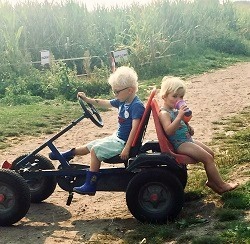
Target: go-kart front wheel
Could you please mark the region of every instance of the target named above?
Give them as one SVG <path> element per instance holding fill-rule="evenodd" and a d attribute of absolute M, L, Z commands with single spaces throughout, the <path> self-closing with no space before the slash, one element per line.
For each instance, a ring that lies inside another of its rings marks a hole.
<path fill-rule="evenodd" d="M 128 208 L 134 217 L 141 222 L 145 222 L 159 224 L 164 223 L 175 218 L 178 215 L 182 208 L 184 203 L 184 191 L 182 185 L 176 176 L 172 173 L 166 170 L 158 169 L 151 169 L 140 173 L 133 177 L 128 185 L 126 193 L 126 200 Z"/>
<path fill-rule="evenodd" d="M 29 188 L 23 177 L 22 177 L 17 173 L 11 170 L 5 169 L 0 169 L 0 226 L 9 226 L 17 222 L 23 218 L 29 210 L 30 204 L 30 193 Z"/>
<path fill-rule="evenodd" d="M 51 169 L 55 169 L 54 165 L 52 164 L 50 160 L 43 156 L 38 154 L 37 154 L 31 157 L 30 157 L 28 161 L 24 160 L 26 161 L 19 163 L 22 159 L 26 157 L 28 155 L 23 155 L 17 158 L 13 161 L 11 169 L 14 170 L 22 175 L 22 172 L 26 172 L 24 176 L 23 176 L 27 183 L 29 187 L 31 194 L 31 202 L 34 203 L 38 203 L 48 198 L 54 191 L 56 187 L 57 182 L 55 176 L 49 176 L 33 175 L 31 178 L 27 172 L 32 172 L 42 170 Z"/>

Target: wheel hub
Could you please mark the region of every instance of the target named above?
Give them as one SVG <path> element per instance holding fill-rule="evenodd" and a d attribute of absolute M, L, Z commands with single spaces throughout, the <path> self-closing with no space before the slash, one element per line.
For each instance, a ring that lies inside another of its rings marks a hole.
<path fill-rule="evenodd" d="M 152 202 L 156 202 L 160 199 L 159 198 L 158 194 L 154 193 L 152 195 L 151 193 L 150 200 Z"/>
<path fill-rule="evenodd" d="M 3 203 L 5 199 L 5 196 L 2 194 L 0 194 L 0 203 Z"/>

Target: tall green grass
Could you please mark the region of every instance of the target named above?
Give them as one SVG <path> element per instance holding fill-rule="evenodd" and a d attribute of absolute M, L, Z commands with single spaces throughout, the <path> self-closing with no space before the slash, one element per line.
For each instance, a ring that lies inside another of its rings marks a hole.
<path fill-rule="evenodd" d="M 145 5 L 135 4 L 122 8 L 114 7 L 110 9 L 103 7 L 97 7 L 92 11 L 88 11 L 86 6 L 70 0 L 59 3 L 46 3 L 29 2 L 17 4 L 13 9 L 8 3 L 0 3 L 0 51 L 8 60 L 11 49 L 24 55 L 29 54 L 33 61 L 40 60 L 40 50 L 48 49 L 53 53 L 56 59 L 62 58 L 81 57 L 87 49 L 92 56 L 100 56 L 106 65 L 108 65 L 108 56 L 111 50 L 127 47 L 130 51 L 130 63 L 139 70 L 141 66 L 160 60 L 166 66 L 170 64 L 173 56 L 183 59 L 187 53 L 197 53 L 202 54 L 204 49 L 210 48 L 218 51 L 242 55 L 249 55 L 249 11 L 240 11 L 232 4 L 228 2 L 224 5 L 219 4 L 219 1 L 197 1 L 191 2 L 182 0 L 176 1 L 161 0 Z M 82 71 L 79 62 L 76 62 L 78 69 Z M 23 61 L 19 56 L 19 62 Z"/>
<path fill-rule="evenodd" d="M 134 67 L 142 80 L 162 76 L 167 74 L 184 76 L 201 73 L 212 68 L 218 68 L 242 60 L 249 60 L 250 46 L 249 24 L 250 20 L 250 8 L 242 8 L 229 2 L 222 5 L 216 0 L 204 2 L 200 0 L 192 1 L 178 0 L 174 1 L 164 0 L 159 0 L 146 5 L 136 3 L 124 8 L 113 7 L 109 9 L 104 7 L 97 7 L 92 11 L 88 11 L 86 6 L 72 0 L 56 3 L 28 1 L 24 3 L 18 3 L 13 7 L 5 2 L 0 2 L 0 98 L 2 102 L 9 104 L 31 103 L 43 99 L 54 99 L 60 97 L 71 101 L 78 90 L 83 88 L 92 94 L 109 94 L 110 90 L 105 81 L 110 73 L 109 62 L 110 51 L 125 48 L 129 50 L 129 60 L 123 63 Z M 31 65 L 31 61 L 40 61 L 40 50 L 49 49 L 53 55 L 51 68 Z M 65 63 L 53 61 L 59 59 L 80 57 L 85 56 L 84 60 L 69 61 Z M 88 76 L 80 80 L 76 77 L 76 73 L 87 73 Z"/>

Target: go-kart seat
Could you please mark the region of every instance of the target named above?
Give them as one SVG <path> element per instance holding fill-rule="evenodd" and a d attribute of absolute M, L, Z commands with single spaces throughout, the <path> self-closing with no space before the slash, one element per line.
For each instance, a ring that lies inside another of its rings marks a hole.
<path fill-rule="evenodd" d="M 159 110 L 160 112 L 159 106 L 156 99 L 154 98 L 151 103 L 152 114 L 153 116 L 155 127 L 160 148 L 161 152 L 170 154 L 177 162 L 181 164 L 185 164 L 194 163 L 195 161 L 194 159 L 186 155 L 180 154 L 175 153 L 172 145 L 168 140 L 166 136 L 163 128 L 160 122 L 159 117 Z"/>
<path fill-rule="evenodd" d="M 130 154 L 130 158 L 135 156 L 139 154 L 138 153 L 141 147 L 143 138 L 146 131 L 146 130 L 151 112 L 151 103 L 156 93 L 157 89 L 155 88 L 153 88 L 149 96 L 148 100 L 146 104 L 144 113 L 141 119 L 137 130 L 131 146 Z M 126 160 L 122 160 L 119 155 L 117 155 L 113 157 L 103 161 L 106 163 L 124 163 L 126 168 L 128 161 Z"/>

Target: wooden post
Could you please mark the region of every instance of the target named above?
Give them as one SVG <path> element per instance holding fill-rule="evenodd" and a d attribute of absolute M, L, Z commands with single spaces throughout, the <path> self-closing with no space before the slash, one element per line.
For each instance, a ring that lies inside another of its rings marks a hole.
<path fill-rule="evenodd" d="M 112 73 L 114 73 L 116 69 L 115 64 L 114 51 L 111 51 L 110 55 L 111 69 Z"/>

